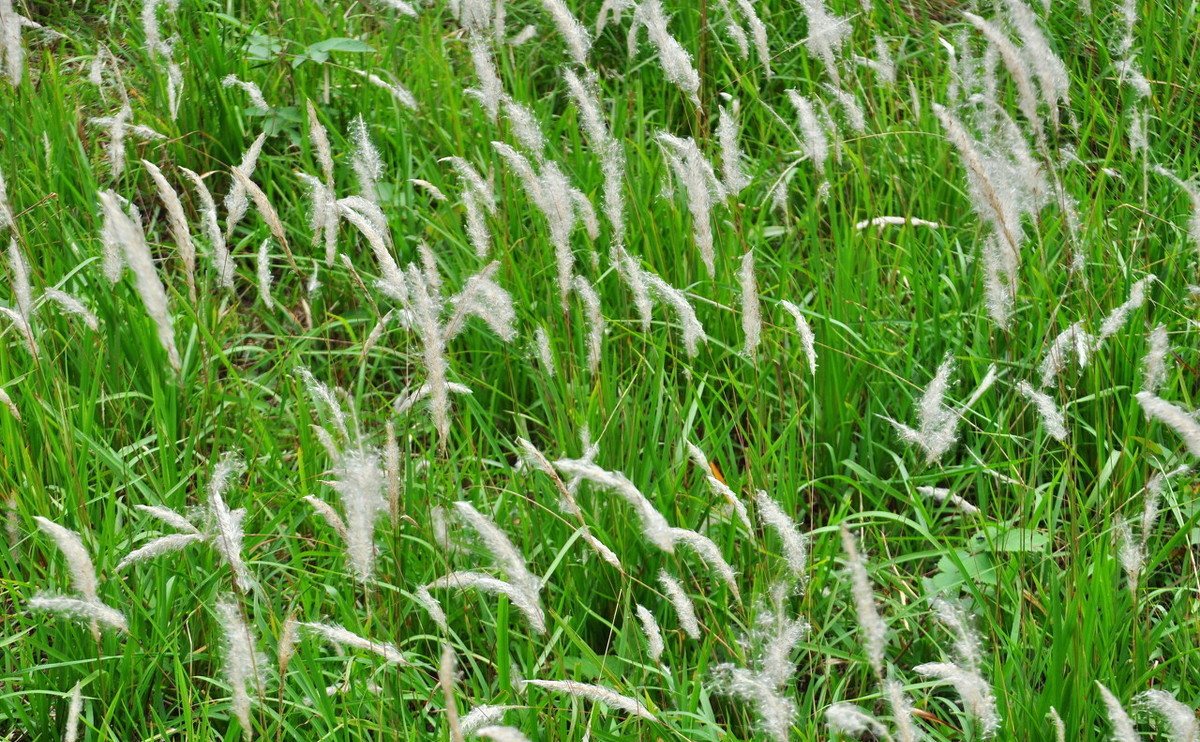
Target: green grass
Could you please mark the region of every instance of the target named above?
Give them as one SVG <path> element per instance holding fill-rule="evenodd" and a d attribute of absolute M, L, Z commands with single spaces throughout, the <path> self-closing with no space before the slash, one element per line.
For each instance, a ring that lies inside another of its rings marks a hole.
<path fill-rule="evenodd" d="M 25 32 L 29 66 L 20 88 L 0 83 L 0 166 L 17 219 L 12 235 L 32 266 L 35 293 L 54 285 L 82 297 L 102 322 L 98 333 L 46 305 L 34 320 L 42 357 L 35 363 L 10 324 L 0 343 L 0 380 L 22 415 L 0 410 L 0 493 L 11 508 L 11 537 L 0 551 L 0 740 L 61 739 L 70 688 L 83 683 L 82 740 L 246 739 L 231 710 L 214 604 L 232 591 L 230 570 L 205 544 L 115 573 L 120 558 L 159 531 L 137 505 L 198 506 L 220 454 L 233 451 L 247 463 L 225 498 L 247 511 L 244 555 L 259 586 L 237 598 L 268 656 L 289 613 L 397 644 L 412 664 L 399 667 L 304 640 L 283 681 L 270 669 L 253 713 L 255 737 L 280 740 L 449 739 L 436 667 L 444 644 L 459 656 L 458 708 L 510 703 L 505 719 L 535 740 L 753 739 L 754 710 L 714 684 L 714 665 L 745 661 L 758 598 L 787 573 L 774 534 L 740 530 L 725 521 L 683 443 L 696 442 L 743 500 L 761 488 L 779 500 L 811 538 L 809 581 L 788 603 L 812 628 L 795 653 L 793 740 L 825 739 L 824 708 L 850 700 L 890 721 L 890 712 L 862 648 L 837 528 L 850 524 L 868 554 L 880 612 L 891 628 L 888 657 L 934 740 L 975 739 L 952 691 L 923 682 L 910 668 L 948 656 L 950 639 L 929 615 L 933 596 L 960 597 L 976 617 L 1007 740 L 1052 739 L 1051 707 L 1080 742 L 1110 737 L 1096 680 L 1127 703 L 1147 688 L 1171 689 L 1186 705 L 1200 705 L 1199 511 L 1190 477 L 1168 487 L 1137 591 L 1130 591 L 1115 553 L 1115 520 L 1139 517 L 1149 475 L 1189 458 L 1174 432 L 1145 420 L 1136 401 L 1148 329 L 1166 323 L 1174 353 L 1162 398 L 1196 408 L 1196 247 L 1187 241 L 1188 196 L 1147 167 L 1157 162 L 1186 179 L 1200 171 L 1200 14 L 1195 3 L 1145 3 L 1132 46 L 1151 85 L 1148 153 L 1131 152 L 1127 119 L 1137 102 L 1114 74 L 1119 8 L 1103 0 L 1086 16 L 1075 3 L 1053 2 L 1044 27 L 1071 74 L 1069 118 L 1050 141 L 1078 158 L 1055 167 L 1082 218 L 1075 234 L 1054 205 L 1029 222 L 1011 331 L 1000 331 L 986 313 L 979 251 L 986 231 L 970 208 L 964 171 L 931 112 L 951 81 L 943 39 L 959 45 L 963 9 L 993 17 L 992 4 L 828 2 L 854 25 L 842 55 L 873 56 L 873 33 L 886 34 L 900 66 L 896 89 L 877 87 L 872 71 L 845 63 L 842 82 L 866 110 L 867 134 L 847 134 L 824 201 L 785 90 L 828 99 L 824 67 L 805 52 L 806 16 L 791 0 L 760 0 L 758 10 L 771 29 L 773 78 L 740 57 L 719 25 L 702 36 L 699 3 L 667 2 L 671 31 L 703 62 L 702 110 L 666 81 L 649 46 L 626 58 L 628 15 L 599 35 L 591 53 L 612 127 L 626 147 L 627 249 L 691 299 L 710 339 L 689 359 L 673 316 L 658 306 L 648 333 L 608 258 L 608 224 L 595 242 L 576 231 L 577 269 L 597 286 L 608 328 L 598 375 L 586 369 L 586 319 L 577 300 L 561 311 L 547 224 L 489 143 L 514 140 L 507 121 L 492 122 L 465 90 L 475 82 L 464 35 L 441 2 L 408 19 L 347 3 L 183 0 L 175 20 L 160 12 L 186 79 L 177 120 L 168 116 L 166 79 L 144 49 L 139 3 L 17 2 L 17 9 L 62 36 Z M 474 390 L 455 397 L 450 436 L 442 447 L 422 407 L 396 417 L 392 399 L 424 381 L 420 340 L 394 323 L 366 355 L 363 340 L 395 302 L 371 287 L 379 266 L 360 235 L 343 225 L 338 246 L 356 268 L 322 266 L 308 328 L 300 303 L 323 248 L 309 246 L 306 194 L 294 172 L 319 173 L 303 110 L 311 99 L 333 140 L 339 196 L 355 193 L 348 125 L 361 112 L 387 165 L 381 195 L 402 268 L 430 245 L 450 295 L 483 266 L 466 238 L 458 178 L 441 158 L 457 155 L 494 174 L 499 208 L 490 221 L 498 283 L 513 295 L 521 337 L 506 345 L 475 320 L 449 345 L 450 379 Z M 294 369 L 347 390 L 367 441 L 382 446 L 386 421 L 397 426 L 401 453 L 401 518 L 380 521 L 376 580 L 357 585 L 335 534 L 301 498 L 312 493 L 334 503 L 330 460 L 311 428 L 318 416 Z M 585 428 L 599 447 L 598 465 L 627 475 L 674 525 L 707 533 L 739 572 L 740 602 L 691 553 L 663 554 L 644 539 L 627 505 L 585 484 L 578 497 L 591 531 L 621 557 L 623 573 L 590 553 L 548 476 L 518 466 L 517 437 L 529 438 L 552 459 L 581 456 Z M 540 2 L 512 0 L 509 33 L 536 23 L 533 41 L 496 51 L 505 91 L 538 114 L 553 158 L 599 208 L 603 177 L 559 74 L 569 58 Z M 494 517 L 543 579 L 548 632 L 537 636 L 512 605 L 474 592 L 435 591 L 450 620 L 444 633 L 413 598 L 413 590 L 450 571 L 489 568 L 480 546 L 449 553 L 433 534 L 432 510 L 463 498 Z M 235 292 L 217 291 L 183 166 L 204 174 L 220 203 L 242 151 L 265 126 L 271 133 L 254 177 L 282 216 L 302 277 L 277 258 L 274 313 L 257 300 L 253 255 L 269 229 L 252 208 L 230 242 L 239 268 Z M 714 210 L 717 274 L 710 280 L 695 250 L 684 196 L 661 197 L 667 169 L 655 132 L 692 136 L 719 163 L 711 121 L 724 93 L 738 100 L 750 188 Z M 140 206 L 170 298 L 184 371 L 175 377 L 128 275 L 111 287 L 101 271 L 97 193 L 109 187 Z M 1076 320 L 1092 331 L 1147 272 L 1158 276 L 1147 303 L 1081 373 L 1070 369 L 1051 392 L 1068 418 L 1068 443 L 1052 440 L 1014 385 L 1032 379 L 1050 341 Z M 40 515 L 80 532 L 100 575 L 100 597 L 127 615 L 130 633 L 93 636 L 86 625 L 25 610 L 30 596 L 70 589 L 64 559 L 33 522 Z M 950 397 L 964 401 L 993 362 L 1002 378 L 964 418 L 958 444 L 936 465 L 902 442 L 881 414 L 912 422 L 917 398 L 947 353 L 959 366 Z M 127 171 L 114 183 L 105 157 L 106 132 L 85 122 L 120 108 L 112 87 L 102 97 L 86 76 L 100 43 L 118 58 L 137 122 L 168 139 L 127 145 Z M 182 195 L 202 253 L 197 301 L 190 301 L 164 212 L 139 158 L 158 163 Z M 611 686 L 650 707 L 657 724 L 520 685 L 519 678 L 571 679 Z M 756 361 L 743 356 L 737 261 L 753 247 L 766 325 Z M 703 639 L 685 639 L 655 578 L 661 567 L 681 577 L 696 603 Z M 799 304 L 815 330 L 820 367 L 811 375 L 782 299 Z M 653 610 L 667 636 L 662 668 L 650 661 L 633 607 Z M 393 74 L 421 103 L 414 113 L 353 72 Z M 949 487 L 981 508 L 969 517 L 917 495 L 917 486 Z M 944 226 L 855 231 L 855 222 L 883 214 L 918 216 Z M 305 59 L 309 45 L 332 38 L 360 38 L 371 50 Z M 249 108 L 243 93 L 219 84 L 228 73 L 260 85 L 273 111 Z M 557 374 L 532 359 L 535 326 L 550 333 Z M 786 178 L 787 213 L 771 209 L 771 189 Z M 408 179 L 428 179 L 450 197 L 438 203 Z M 600 3 L 569 2 L 589 27 Z M 1004 76 L 1000 97 L 1015 118 L 1015 91 Z M 1067 271 L 1073 248 L 1084 253 L 1085 271 Z"/>

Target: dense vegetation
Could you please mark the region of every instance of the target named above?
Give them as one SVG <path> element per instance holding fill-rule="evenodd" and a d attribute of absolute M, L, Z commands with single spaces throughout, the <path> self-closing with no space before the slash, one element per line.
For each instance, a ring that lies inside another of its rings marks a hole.
<path fill-rule="evenodd" d="M 1200 13 L 1195 3 L 831 0 L 492 0 L 0 2 L 0 237 L 7 287 L 0 287 L 0 489 L 7 527 L 0 552 L 0 739 L 185 740 L 598 739 L 1052 739 L 1193 740 L 1200 701 L 1200 509 L 1188 464 L 1199 452 L 1196 320 L 1200 259 Z"/>

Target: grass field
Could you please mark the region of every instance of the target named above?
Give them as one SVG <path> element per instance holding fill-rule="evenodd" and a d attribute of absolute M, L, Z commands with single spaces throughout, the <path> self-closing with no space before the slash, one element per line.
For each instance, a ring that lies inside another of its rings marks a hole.
<path fill-rule="evenodd" d="M 1200 503 L 1188 464 L 1199 454 L 1200 288 L 1200 10 L 1196 2 L 896 2 L 892 0 L 651 0 L 607 13 L 596 0 L 401 2 L 0 0 L 0 248 L 7 248 L 0 298 L 0 495 L 7 525 L 0 554 L 0 740 L 460 740 L 825 740 L 859 731 L 865 740 L 1194 740 L 1200 693 Z M 216 203 L 209 210 L 186 169 L 198 174 Z"/>

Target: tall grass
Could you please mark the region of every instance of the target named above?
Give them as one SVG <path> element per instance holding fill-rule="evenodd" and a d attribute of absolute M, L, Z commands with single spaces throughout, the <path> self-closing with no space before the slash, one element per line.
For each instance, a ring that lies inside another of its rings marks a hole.
<path fill-rule="evenodd" d="M 976 3 L 477 0 L 0 2 L 0 240 L 6 251 L 0 318 L 0 739 L 160 740 L 167 739 L 828 739 L 1195 739 L 1200 512 L 1188 463 L 1197 455 L 1196 344 L 1200 16 L 1181 3 Z"/>

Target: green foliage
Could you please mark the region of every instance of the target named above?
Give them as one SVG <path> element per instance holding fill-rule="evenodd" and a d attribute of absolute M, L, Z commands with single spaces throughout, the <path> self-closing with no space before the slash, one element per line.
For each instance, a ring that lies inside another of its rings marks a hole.
<path fill-rule="evenodd" d="M 578 270 L 597 286 L 607 327 L 598 375 L 587 372 L 587 320 L 578 301 L 561 311 L 547 224 L 490 142 L 514 142 L 510 121 L 492 121 L 466 90 L 476 84 L 465 35 L 441 1 L 409 17 L 358 2 L 182 0 L 177 15 L 158 12 L 184 75 L 178 118 L 169 116 L 166 72 L 144 46 L 140 2 L 16 3 L 17 10 L 61 35 L 25 31 L 29 67 L 19 88 L 0 81 L 0 162 L 35 291 L 55 286 L 82 298 L 102 323 L 99 333 L 46 304 L 35 318 L 42 358 L 35 363 L 11 324 L 0 342 L 0 381 L 22 418 L 0 408 L 0 491 L 11 527 L 0 552 L 0 740 L 61 739 L 70 688 L 83 683 L 82 740 L 247 739 L 232 714 L 214 603 L 232 590 L 228 566 L 206 545 L 114 572 L 120 558 L 161 532 L 138 505 L 197 508 L 219 455 L 235 451 L 247 464 L 225 499 L 247 510 L 245 556 L 259 586 L 237 599 L 268 656 L 290 614 L 396 644 L 412 664 L 388 666 L 371 654 L 303 640 L 284 677 L 263 668 L 264 698 L 252 708 L 256 738 L 283 740 L 449 739 L 436 671 L 443 644 L 457 651 L 459 712 L 481 704 L 516 705 L 504 718 L 535 740 L 754 739 L 754 709 L 714 686 L 713 666 L 746 662 L 756 600 L 787 572 L 774 539 L 730 523 L 683 444 L 695 442 L 744 501 L 766 489 L 812 538 L 809 582 L 787 605 L 812 625 L 796 656 L 794 739 L 826 739 L 823 710 L 841 700 L 891 715 L 863 653 L 837 529 L 848 522 L 868 553 L 892 662 L 935 741 L 972 738 L 955 695 L 920 681 L 909 668 L 947 657 L 948 635 L 928 617 L 937 594 L 960 598 L 976 617 L 1007 740 L 1051 739 L 1047 712 L 1057 709 L 1074 740 L 1109 738 L 1096 680 L 1125 701 L 1153 686 L 1200 705 L 1199 507 L 1187 476 L 1168 485 L 1135 590 L 1117 561 L 1116 519 L 1139 519 L 1150 475 L 1187 459 L 1175 433 L 1145 420 L 1136 401 L 1148 329 L 1164 322 L 1171 332 L 1171 372 L 1160 396 L 1196 408 L 1196 250 L 1185 233 L 1194 208 L 1183 191 L 1149 167 L 1158 163 L 1186 180 L 1200 171 L 1199 15 L 1186 3 L 1143 3 L 1132 46 L 1154 92 L 1140 105 L 1113 72 L 1121 22 L 1114 4 L 1051 2 L 1044 26 L 1072 76 L 1070 112 L 1040 157 L 1078 204 L 1079 230 L 1053 205 L 1029 223 L 1011 331 L 998 331 L 986 313 L 980 252 L 986 231 L 971 209 L 963 168 L 930 110 L 952 82 L 943 43 L 967 31 L 956 3 L 827 3 L 854 25 L 843 55 L 873 56 L 873 35 L 884 34 L 898 61 L 899 84 L 886 88 L 867 67 L 843 64 L 843 85 L 866 110 L 867 134 L 845 133 L 824 199 L 784 91 L 827 97 L 823 65 L 804 51 L 807 16 L 792 0 L 759 0 L 755 8 L 770 28 L 773 76 L 738 55 L 711 3 L 667 2 L 671 30 L 697 59 L 703 81 L 700 109 L 666 81 L 650 48 L 626 58 L 628 16 L 599 33 L 590 55 L 613 132 L 625 145 L 626 248 L 690 299 L 710 339 L 689 359 L 675 317 L 661 306 L 644 332 L 628 289 L 608 260 L 609 234 L 573 236 Z M 361 113 L 387 167 L 379 191 L 402 268 L 429 244 L 450 296 L 493 259 L 518 311 L 519 340 L 506 345 L 475 320 L 449 344 L 450 378 L 474 393 L 454 396 L 450 435 L 442 446 L 422 407 L 396 416 L 392 401 L 425 381 L 421 341 L 394 321 L 366 353 L 365 339 L 396 302 L 373 288 L 380 264 L 356 231 L 343 224 L 338 247 L 348 260 L 325 266 L 323 245 L 310 243 L 307 194 L 295 173 L 320 174 L 305 107 L 310 100 L 332 139 L 338 195 L 356 193 L 348 126 Z M 335 501 L 330 460 L 312 427 L 319 414 L 293 372 L 299 366 L 349 393 L 367 443 L 382 446 L 386 421 L 400 433 L 399 517 L 380 521 L 375 580 L 356 584 L 338 536 L 301 497 Z M 257 300 L 254 254 L 270 230 L 253 208 L 229 241 L 238 268 L 235 291 L 217 290 L 204 242 L 193 302 L 144 158 L 159 165 L 181 193 L 198 243 L 199 204 L 178 168 L 201 172 L 220 204 L 244 150 L 263 129 L 270 133 L 254 177 L 285 223 L 296 268 L 275 253 L 274 313 Z M 570 58 L 541 3 L 511 0 L 509 34 L 536 23 L 532 41 L 494 47 L 504 91 L 534 112 L 561 170 L 600 207 L 604 175 L 559 73 Z M 741 602 L 693 554 L 656 551 L 625 504 L 585 484 L 577 495 L 589 530 L 622 559 L 621 572 L 592 553 L 549 476 L 519 464 L 517 437 L 528 438 L 551 459 L 584 456 L 583 430 L 599 448 L 598 465 L 627 475 L 674 526 L 704 531 L 739 573 Z M 465 498 L 493 517 L 543 579 L 548 633 L 536 636 L 509 602 L 470 591 L 435 591 L 450 620 L 443 632 L 414 598 L 416 588 L 455 570 L 487 569 L 488 554 L 471 540 L 454 552 L 435 535 L 433 510 Z M 717 276 L 709 279 L 694 247 L 684 193 L 663 197 L 667 169 L 655 132 L 695 137 L 715 165 L 721 157 L 709 125 L 724 94 L 736 99 L 751 187 L 714 210 Z M 139 207 L 168 293 L 184 371 L 174 375 L 129 276 L 111 286 L 101 270 L 97 192 L 110 187 Z M 1159 276 L 1150 299 L 1081 371 L 1070 367 L 1049 391 L 1067 415 L 1068 442 L 1053 441 L 1015 383 L 1039 378 L 1038 365 L 1056 335 L 1077 320 L 1092 332 L 1146 273 Z M 127 615 L 130 633 L 94 636 L 86 625 L 24 609 L 30 596 L 68 589 L 64 560 L 34 525 L 40 515 L 80 532 L 100 575 L 100 597 Z M 912 422 L 920 393 L 948 352 L 958 363 L 950 398 L 961 403 L 995 362 L 1002 377 L 963 417 L 958 445 L 932 465 L 880 416 Z M 120 99 L 88 83 L 88 67 L 103 43 L 116 57 L 137 123 L 166 135 L 162 140 L 127 139 L 125 174 L 110 178 L 104 129 L 86 120 L 116 114 Z M 449 156 L 461 156 L 494 178 L 493 254 L 474 257 Z M 570 679 L 609 686 L 645 704 L 657 724 L 520 685 L 521 678 Z M 743 357 L 738 262 L 753 247 L 765 323 L 756 361 Z M 681 577 L 695 602 L 704 637 L 687 640 L 655 578 L 661 568 Z M 633 609 L 640 602 L 657 615 L 667 642 L 661 666 L 651 661 Z M 820 367 L 812 374 L 782 299 L 799 305 L 814 328 Z M 943 225 L 856 230 L 856 222 L 882 215 L 917 216 Z M 970 516 L 917 493 L 920 486 L 949 488 L 981 509 Z M 1130 149 L 1128 116 L 1139 104 L 1149 117 L 1149 152 Z M 401 82 L 420 104 L 414 112 L 358 72 Z M 533 329 L 547 328 L 557 374 L 534 361 Z M 270 109 L 253 108 L 225 76 L 258 83 Z M 599 3 L 567 3 L 590 28 Z M 450 198 L 439 202 L 411 179 L 428 180 Z M 778 183 L 786 186 L 784 211 L 771 208 Z M 1004 82 L 1000 99 L 1015 112 L 1015 92 Z"/>

